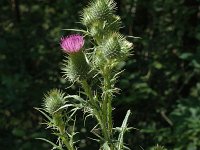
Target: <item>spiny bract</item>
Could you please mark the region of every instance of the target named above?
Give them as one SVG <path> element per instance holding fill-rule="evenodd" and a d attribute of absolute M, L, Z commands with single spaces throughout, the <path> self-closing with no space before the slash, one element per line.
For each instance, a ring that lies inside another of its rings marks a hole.
<path fill-rule="evenodd" d="M 57 89 L 53 89 L 51 90 L 45 95 L 44 102 L 44 107 L 45 111 L 52 115 L 54 115 L 54 114 L 58 109 L 64 105 L 66 100 L 65 97 L 64 93 L 61 91 Z"/>
<path fill-rule="evenodd" d="M 100 20 L 104 21 L 111 17 L 112 17 L 113 13 L 115 12 L 116 4 L 113 0 L 97 0 L 95 1 L 90 3 L 87 8 L 85 8 L 82 14 L 82 23 L 87 26 L 89 26 L 94 22 Z"/>
<path fill-rule="evenodd" d="M 80 80 L 87 79 L 89 77 L 90 69 L 91 68 L 89 64 L 89 62 L 86 56 L 83 52 L 80 51 L 80 52 L 72 54 L 66 59 L 64 63 L 62 68 L 64 75 L 65 78 L 72 82 L 78 81 Z"/>

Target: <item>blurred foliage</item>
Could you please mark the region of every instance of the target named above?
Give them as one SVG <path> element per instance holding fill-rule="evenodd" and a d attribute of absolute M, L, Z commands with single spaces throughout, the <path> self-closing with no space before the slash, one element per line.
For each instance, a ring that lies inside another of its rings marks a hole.
<path fill-rule="evenodd" d="M 195 150 L 200 149 L 200 132 L 199 134 L 200 126 L 199 122 L 200 110 L 199 88 L 200 80 L 200 41 L 199 37 L 200 31 L 200 1 L 180 0 L 175 1 L 173 0 L 141 0 L 130 1 L 122 2 L 121 12 L 124 16 L 124 20 L 126 25 L 125 32 L 133 33 L 133 35 L 142 37 L 142 39 L 135 41 L 135 52 L 133 58 L 125 65 L 126 71 L 120 81 L 119 87 L 122 87 L 122 97 L 117 97 L 120 104 L 117 108 L 116 117 L 119 112 L 125 110 L 132 105 L 134 114 L 131 123 L 135 127 L 142 130 L 140 132 L 136 131 L 129 135 L 130 140 L 129 143 L 139 144 L 145 149 L 152 146 L 156 143 L 166 146 L 166 148 L 180 150 L 184 149 L 189 150 Z M 122 107 L 125 103 L 127 104 L 126 108 Z M 130 18 L 126 16 L 132 16 Z"/>
<path fill-rule="evenodd" d="M 140 130 L 134 130 L 127 135 L 127 142 L 133 150 L 144 148 L 144 149 L 153 148 L 155 144 L 164 145 L 167 149 L 183 150 L 196 150 L 200 149 L 200 52 L 200 0 L 118 0 L 119 12 L 126 28 L 122 28 L 122 33 L 141 37 L 141 39 L 132 39 L 135 44 L 135 50 L 134 54 L 126 63 L 124 68 L 126 69 L 119 81 L 118 85 L 121 89 L 121 94 L 117 95 L 114 103 L 115 107 L 114 116 L 115 124 L 120 125 L 127 109 L 131 108 L 133 113 L 128 126 L 133 126 Z M 59 49 L 59 40 L 62 35 L 68 34 L 60 29 L 66 28 L 76 28 L 80 26 L 78 22 L 80 11 L 87 3 L 87 1 L 75 0 L 64 0 L 60 1 L 48 0 L 1 0 L 0 5 L 0 103 L 0 143 L 2 149 L 36 150 L 45 149 L 49 149 L 49 145 L 33 138 L 49 136 L 41 127 L 42 116 L 33 108 L 41 105 L 42 101 L 43 93 L 52 88 L 66 88 L 69 84 L 64 81 L 60 72 L 60 63 L 62 59 L 62 54 Z M 93 145 L 93 142 L 86 139 L 85 131 L 91 128 L 94 123 L 90 121 L 88 129 L 82 128 L 84 124 L 80 124 L 82 139 L 79 146 L 83 149 L 86 145 Z M 95 149 L 95 145 L 89 147 Z"/>

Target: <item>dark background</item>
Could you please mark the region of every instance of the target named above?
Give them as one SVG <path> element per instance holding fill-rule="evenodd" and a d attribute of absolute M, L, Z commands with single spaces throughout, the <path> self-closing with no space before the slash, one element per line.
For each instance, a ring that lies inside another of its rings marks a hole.
<path fill-rule="evenodd" d="M 134 53 L 126 63 L 125 67 L 126 71 L 122 75 L 117 85 L 121 89 L 121 94 L 116 96 L 113 104 L 115 108 L 113 116 L 115 125 L 120 125 L 128 109 L 132 109 L 132 115 L 128 124 L 140 130 L 133 130 L 126 135 L 126 141 L 132 149 L 136 150 L 141 148 L 148 149 L 157 144 L 163 145 L 170 150 L 200 150 L 200 53 L 200 0 L 118 0 L 118 13 L 122 18 L 124 28 L 120 31 L 124 34 L 142 37 L 131 41 L 135 44 Z M 13 150 L 40 150 L 50 149 L 49 145 L 34 138 L 38 137 L 45 137 L 54 140 L 49 131 L 45 129 L 45 125 L 41 125 L 43 118 L 33 107 L 40 107 L 42 103 L 43 94 L 47 91 L 53 88 L 59 88 L 64 89 L 70 84 L 62 78 L 60 68 L 63 56 L 59 46 L 60 36 L 70 34 L 61 30 L 64 28 L 85 28 L 78 23 L 81 10 L 85 7 L 88 2 L 83 0 L 1 0 L 0 2 L 0 149 Z M 95 149 L 95 142 L 90 141 L 82 128 L 89 128 L 83 126 L 82 117 L 78 120 L 77 128 L 83 131 L 77 138 L 83 139 L 79 145 L 82 149 Z M 67 90 L 68 93 L 74 93 L 77 89 L 73 87 Z M 93 123 L 88 121 L 89 126 Z"/>

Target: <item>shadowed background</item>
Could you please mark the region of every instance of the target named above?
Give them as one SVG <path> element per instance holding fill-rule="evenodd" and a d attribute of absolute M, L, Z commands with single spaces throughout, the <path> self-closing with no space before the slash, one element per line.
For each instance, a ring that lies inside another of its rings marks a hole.
<path fill-rule="evenodd" d="M 121 94 L 116 96 L 113 104 L 115 108 L 113 115 L 115 126 L 120 125 L 128 109 L 132 109 L 132 115 L 128 124 L 140 130 L 132 130 L 126 137 L 126 141 L 133 150 L 141 149 L 140 146 L 145 149 L 149 149 L 158 143 L 169 149 L 184 150 L 196 150 L 200 149 L 200 50 L 200 0 L 118 0 L 118 13 L 122 18 L 124 28 L 120 29 L 123 34 L 142 37 L 139 39 L 133 39 L 135 47 L 134 55 L 127 61 L 124 67 L 125 71 L 120 78 L 117 86 L 121 88 Z M 45 129 L 45 125 L 40 125 L 45 119 L 32 107 L 41 107 L 43 95 L 47 91 L 53 88 L 58 88 L 65 89 L 70 84 L 63 79 L 60 69 L 63 55 L 60 50 L 59 41 L 61 36 L 71 34 L 61 30 L 64 28 L 85 28 L 78 23 L 80 14 L 83 7 L 87 5 L 88 1 L 74 0 L 1 0 L 0 3 L 0 141 L 1 149 L 16 150 L 39 150 L 50 149 L 49 145 L 41 141 L 35 140 L 36 137 L 47 137 L 54 140 L 53 136 Z M 92 134 L 84 132 L 90 130 L 94 122 L 87 120 L 88 126 L 84 127 L 81 114 L 77 124 L 77 130 L 81 131 L 77 138 L 82 138 L 78 145 L 83 149 L 95 149 L 97 144 L 86 137 Z M 74 93 L 77 88 L 75 86 L 70 89 L 64 90 L 70 93 Z"/>

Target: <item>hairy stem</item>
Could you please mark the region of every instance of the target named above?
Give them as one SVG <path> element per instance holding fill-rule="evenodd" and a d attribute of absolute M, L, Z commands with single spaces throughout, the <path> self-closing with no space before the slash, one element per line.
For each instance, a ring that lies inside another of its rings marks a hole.
<path fill-rule="evenodd" d="M 103 75 L 104 79 L 103 84 L 103 107 L 102 107 L 104 114 L 104 121 L 106 124 L 108 130 L 109 136 L 109 141 L 111 145 L 111 149 L 113 149 L 113 145 L 111 139 L 113 138 L 112 131 L 113 127 L 112 118 L 112 106 L 111 104 L 112 100 L 112 96 L 111 89 L 112 91 L 111 78 L 110 69 L 106 67 L 105 67 L 103 71 Z"/>
<path fill-rule="evenodd" d="M 103 119 L 103 115 L 102 115 L 103 113 L 102 112 L 104 111 L 100 110 L 100 107 L 98 107 L 98 103 L 100 102 L 96 102 L 94 99 L 94 95 L 93 95 L 91 87 L 89 86 L 86 80 L 83 80 L 82 82 L 82 86 L 86 94 L 89 99 L 90 103 L 92 107 L 96 118 L 100 125 L 103 135 L 106 141 L 107 140 L 108 142 L 109 138 L 109 134 L 108 134 L 106 125 Z"/>
<path fill-rule="evenodd" d="M 60 114 L 56 114 L 54 117 L 55 123 L 58 128 L 59 131 L 61 135 L 60 137 L 62 140 L 62 141 L 67 148 L 69 150 L 75 150 L 72 142 L 71 144 L 67 135 L 66 136 L 65 128 L 65 124 L 62 118 L 62 115 Z"/>

